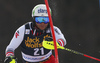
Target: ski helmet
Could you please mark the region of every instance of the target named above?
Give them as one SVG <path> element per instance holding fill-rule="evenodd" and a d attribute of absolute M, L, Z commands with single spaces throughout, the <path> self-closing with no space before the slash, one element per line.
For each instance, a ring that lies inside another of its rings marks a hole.
<path fill-rule="evenodd" d="M 47 12 L 46 5 L 44 4 L 39 4 L 35 6 L 32 11 L 32 17 L 39 16 L 46 16 L 47 18 L 48 14 Z M 50 7 L 49 10 L 50 8 L 50 13 L 52 14 Z"/>

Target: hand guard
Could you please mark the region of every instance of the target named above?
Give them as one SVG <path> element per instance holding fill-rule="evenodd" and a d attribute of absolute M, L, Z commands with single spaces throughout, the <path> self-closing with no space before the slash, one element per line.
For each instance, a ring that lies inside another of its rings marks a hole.
<path fill-rule="evenodd" d="M 49 37 L 45 38 L 45 41 L 53 41 L 53 38 L 52 37 Z M 61 46 L 59 42 L 57 42 L 60 46 Z"/>
<path fill-rule="evenodd" d="M 4 63 L 17 63 L 17 58 L 14 56 L 9 56 L 5 58 Z"/>
<path fill-rule="evenodd" d="M 45 41 L 53 41 L 53 38 L 52 37 L 49 37 L 45 38 Z"/>

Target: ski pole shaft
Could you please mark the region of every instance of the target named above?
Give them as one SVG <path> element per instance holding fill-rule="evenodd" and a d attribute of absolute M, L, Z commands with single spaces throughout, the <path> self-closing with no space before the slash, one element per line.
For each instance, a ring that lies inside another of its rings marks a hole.
<path fill-rule="evenodd" d="M 81 55 L 85 57 L 87 57 L 95 60 L 100 61 L 100 59 L 87 55 L 79 52 L 75 51 L 71 49 L 66 48 L 64 49 L 70 52 Z"/>
<path fill-rule="evenodd" d="M 87 55 L 74 50 L 66 48 L 61 46 L 56 42 L 57 46 L 57 49 L 61 49 L 66 50 L 73 53 L 81 55 L 85 57 L 87 57 L 91 59 L 93 59 L 97 61 L 100 61 L 100 59 Z M 48 42 L 50 41 L 43 41 L 43 47 L 47 49 L 50 49 L 54 50 L 54 45 L 53 41 Z"/>

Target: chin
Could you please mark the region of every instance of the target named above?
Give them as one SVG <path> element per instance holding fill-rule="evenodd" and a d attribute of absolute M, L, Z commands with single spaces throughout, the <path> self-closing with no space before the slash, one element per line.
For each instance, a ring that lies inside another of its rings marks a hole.
<path fill-rule="evenodd" d="M 44 30 L 46 29 L 42 29 L 40 30 Z"/>
<path fill-rule="evenodd" d="M 38 29 L 43 30 L 47 29 L 45 28 L 47 27 L 41 27 Z"/>

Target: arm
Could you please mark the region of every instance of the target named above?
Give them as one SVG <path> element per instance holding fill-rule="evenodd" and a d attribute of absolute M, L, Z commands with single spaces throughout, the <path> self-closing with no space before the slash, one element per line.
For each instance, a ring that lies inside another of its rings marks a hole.
<path fill-rule="evenodd" d="M 66 40 L 64 36 L 58 27 L 54 26 L 54 29 L 56 40 L 61 46 L 65 46 L 67 42 L 66 41 Z"/>
<path fill-rule="evenodd" d="M 13 55 L 14 57 L 14 51 L 21 43 L 23 39 L 24 35 L 25 26 L 24 25 L 22 26 L 16 30 L 16 31 L 10 43 L 7 47 L 5 52 L 6 56 L 8 56 Z"/>

